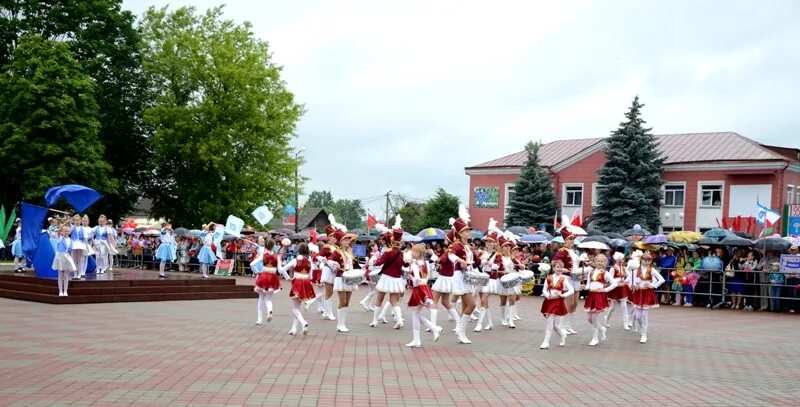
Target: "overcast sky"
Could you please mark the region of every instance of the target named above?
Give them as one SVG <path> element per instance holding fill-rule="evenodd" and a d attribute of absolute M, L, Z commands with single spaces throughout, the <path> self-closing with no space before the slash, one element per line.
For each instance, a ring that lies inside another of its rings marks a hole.
<path fill-rule="evenodd" d="M 269 42 L 276 62 L 284 67 L 283 78 L 307 111 L 298 126 L 298 144 L 306 147 L 307 162 L 300 171 L 310 179 L 305 191 L 326 189 L 337 198 L 372 198 L 390 190 L 424 200 L 440 185 L 465 201 L 469 184 L 463 168 L 522 150 L 527 141 L 607 136 L 620 122 L 633 97 L 638 94 L 645 105 L 643 116 L 656 134 L 687 132 L 734 131 L 763 143 L 800 148 L 800 73 L 800 2 L 790 1 L 519 1 L 293 1 L 229 0 L 225 13 L 229 19 L 252 22 L 256 35 Z M 149 5 L 166 5 L 153 0 L 124 0 L 124 6 L 139 16 Z M 223 2 L 203 0 L 167 2 L 173 6 L 194 5 L 201 11 Z M 378 213 L 383 201 L 368 199 L 366 206 Z"/>

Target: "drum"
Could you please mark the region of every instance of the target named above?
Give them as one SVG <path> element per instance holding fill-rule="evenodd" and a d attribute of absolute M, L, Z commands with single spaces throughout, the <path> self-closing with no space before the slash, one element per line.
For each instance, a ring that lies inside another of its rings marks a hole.
<path fill-rule="evenodd" d="M 377 269 L 372 271 L 368 273 L 370 281 L 374 284 L 377 285 L 377 284 L 381 277 L 381 271 L 383 271 L 379 268 Z"/>
<path fill-rule="evenodd" d="M 474 271 L 468 271 L 463 274 L 464 283 L 477 286 L 486 286 L 489 282 L 490 278 L 488 274 L 483 273 Z"/>
<path fill-rule="evenodd" d="M 350 270 L 343 273 L 342 278 L 345 284 L 350 285 L 359 285 L 365 281 L 364 273 L 360 270 Z"/>
<path fill-rule="evenodd" d="M 521 284 L 522 280 L 521 279 L 520 273 L 514 272 L 503 275 L 500 279 L 500 283 L 502 287 L 508 289 L 513 288 Z"/>
<path fill-rule="evenodd" d="M 524 284 L 529 283 L 533 281 L 534 275 L 533 271 L 529 270 L 521 270 L 518 274 L 520 275 L 521 283 Z"/>

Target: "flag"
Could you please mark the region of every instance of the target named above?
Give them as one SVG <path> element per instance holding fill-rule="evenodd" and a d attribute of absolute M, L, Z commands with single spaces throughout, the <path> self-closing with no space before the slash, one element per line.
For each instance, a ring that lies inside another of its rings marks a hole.
<path fill-rule="evenodd" d="M 317 229 L 313 228 L 309 231 L 309 236 L 312 243 L 317 244 L 318 235 L 316 230 Z"/>
<path fill-rule="evenodd" d="M 224 232 L 237 237 L 237 238 L 241 238 L 241 231 L 244 225 L 244 221 L 240 218 L 233 215 L 229 215 L 227 219 L 225 227 Z"/>
<path fill-rule="evenodd" d="M 753 229 L 755 224 L 754 219 L 753 217 L 746 217 L 745 231 L 748 235 L 752 235 L 753 233 L 752 229 Z"/>
<path fill-rule="evenodd" d="M 757 202 L 757 215 L 756 220 L 760 226 L 770 224 L 764 227 L 770 227 L 776 223 L 781 217 L 780 213 L 764 206 Z"/>
<path fill-rule="evenodd" d="M 740 214 L 733 219 L 733 224 L 732 226 L 734 231 L 740 231 L 740 230 L 742 227 L 742 218 Z"/>
<path fill-rule="evenodd" d="M 560 229 L 561 226 L 558 221 L 558 212 L 556 211 L 554 215 L 553 224 L 554 230 L 556 230 Z"/>
<path fill-rule="evenodd" d="M 581 218 L 580 209 L 576 209 L 576 210 L 570 222 L 571 225 L 580 227 L 582 223 Z"/>
<path fill-rule="evenodd" d="M 265 225 L 270 222 L 274 216 L 269 209 L 265 206 L 260 206 L 253 211 L 252 214 L 261 225 Z"/>
<path fill-rule="evenodd" d="M 367 215 L 367 225 L 370 229 L 375 227 L 376 223 L 376 219 L 374 215 L 368 210 Z"/>
<path fill-rule="evenodd" d="M 723 229 L 727 229 L 729 228 L 728 224 L 727 217 L 723 216 L 722 219 L 721 228 Z"/>

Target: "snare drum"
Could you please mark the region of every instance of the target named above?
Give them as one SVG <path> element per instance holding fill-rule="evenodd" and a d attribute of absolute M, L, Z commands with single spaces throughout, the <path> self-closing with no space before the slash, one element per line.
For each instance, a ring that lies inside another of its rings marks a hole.
<path fill-rule="evenodd" d="M 477 286 L 484 286 L 488 284 L 490 279 L 489 275 L 487 274 L 475 271 L 468 271 L 463 274 L 464 276 L 464 283 Z"/>
<path fill-rule="evenodd" d="M 515 287 L 521 284 L 522 280 L 521 279 L 520 273 L 514 272 L 502 276 L 500 279 L 500 283 L 503 288 L 510 289 Z"/>
<path fill-rule="evenodd" d="M 379 281 L 381 277 L 381 273 L 382 269 L 379 268 L 369 272 L 369 278 L 372 283 L 376 285 Z"/>
<path fill-rule="evenodd" d="M 363 273 L 360 269 L 358 270 L 350 270 L 343 273 L 342 278 L 345 284 L 350 285 L 359 285 L 364 282 L 365 278 Z"/>
<path fill-rule="evenodd" d="M 522 285 L 523 284 L 529 283 L 533 281 L 534 275 L 533 271 L 529 270 L 521 270 L 519 273 Z"/>

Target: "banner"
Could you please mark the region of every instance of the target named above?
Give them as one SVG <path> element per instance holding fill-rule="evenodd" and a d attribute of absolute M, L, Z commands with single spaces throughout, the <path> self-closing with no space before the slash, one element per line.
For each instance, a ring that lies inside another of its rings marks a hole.
<path fill-rule="evenodd" d="M 785 214 L 784 227 L 783 229 L 788 236 L 800 237 L 800 204 L 791 204 L 786 207 Z"/>
<path fill-rule="evenodd" d="M 800 255 L 795 255 L 783 254 L 780 258 L 780 271 L 783 273 L 789 273 L 793 274 L 800 273 Z"/>
<path fill-rule="evenodd" d="M 274 216 L 269 209 L 265 206 L 260 206 L 253 211 L 252 214 L 259 223 L 263 226 L 270 222 Z"/>
<path fill-rule="evenodd" d="M 233 270 L 234 266 L 234 259 L 222 259 L 217 261 L 214 274 L 222 276 L 229 276 Z"/>
<path fill-rule="evenodd" d="M 287 203 L 284 208 L 283 225 L 295 225 L 296 221 L 296 208 L 291 203 Z"/>
<path fill-rule="evenodd" d="M 499 208 L 499 187 L 475 187 L 473 191 L 473 206 L 477 208 Z"/>

